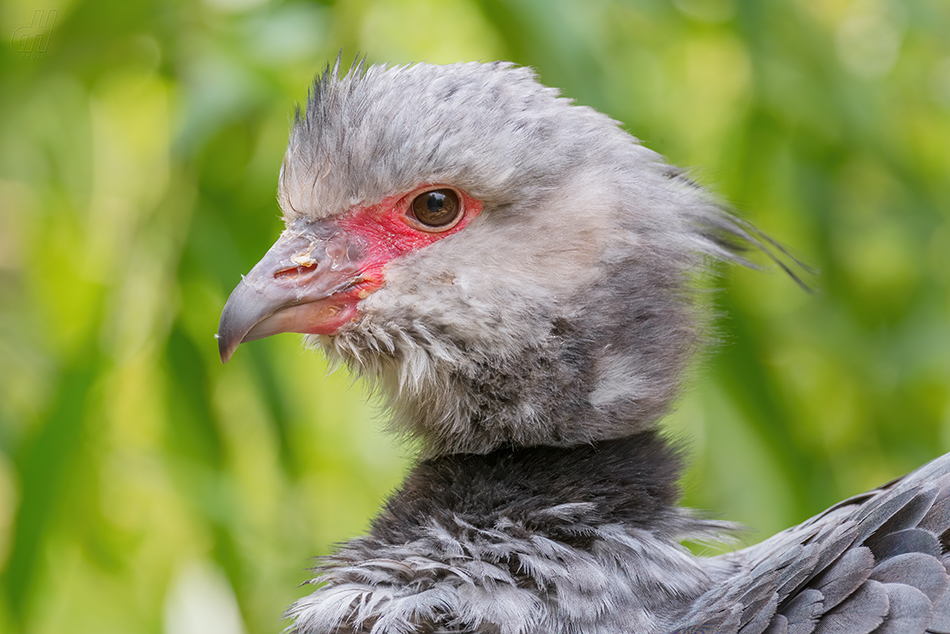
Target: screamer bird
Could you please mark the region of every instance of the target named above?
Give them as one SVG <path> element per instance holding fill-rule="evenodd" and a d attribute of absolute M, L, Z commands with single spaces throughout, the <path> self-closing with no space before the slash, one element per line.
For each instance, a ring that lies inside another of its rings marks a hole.
<path fill-rule="evenodd" d="M 416 438 L 423 450 L 412 470 L 364 535 L 344 544 L 316 568 L 315 591 L 289 608 L 297 634 L 528 633 L 895 633 L 950 632 L 947 539 L 950 522 L 950 459 L 944 457 L 893 483 L 853 498 L 755 546 L 713 557 L 695 556 L 679 544 L 683 539 L 716 539 L 731 527 L 677 507 L 680 458 L 656 428 L 678 391 L 685 365 L 701 341 L 704 327 L 693 286 L 713 261 L 746 263 L 744 249 L 757 249 L 787 263 L 779 246 L 723 209 L 707 192 L 604 116 L 538 83 L 531 70 L 506 63 L 355 67 L 343 76 L 337 63 L 316 80 L 304 111 L 297 113 L 279 178 L 279 198 L 287 230 L 235 289 L 223 310 L 219 332 L 220 357 L 227 362 L 240 343 L 281 332 L 307 333 L 307 341 L 372 382 L 389 403 L 395 429 Z"/>

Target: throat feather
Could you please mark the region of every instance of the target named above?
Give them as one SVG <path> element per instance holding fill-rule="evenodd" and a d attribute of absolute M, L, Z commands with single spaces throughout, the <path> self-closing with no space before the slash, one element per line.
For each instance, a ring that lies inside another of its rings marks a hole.
<path fill-rule="evenodd" d="M 427 532 L 433 521 L 445 526 L 464 524 L 482 530 L 496 530 L 501 526 L 520 526 L 575 547 L 586 548 L 599 527 L 617 525 L 633 529 L 651 529 L 670 513 L 679 496 L 678 480 L 681 462 L 678 453 L 653 430 L 631 436 L 570 447 L 543 446 L 499 449 L 487 454 L 450 454 L 423 461 L 418 464 L 375 522 L 371 534 L 375 537 L 395 543 L 412 540 Z"/>

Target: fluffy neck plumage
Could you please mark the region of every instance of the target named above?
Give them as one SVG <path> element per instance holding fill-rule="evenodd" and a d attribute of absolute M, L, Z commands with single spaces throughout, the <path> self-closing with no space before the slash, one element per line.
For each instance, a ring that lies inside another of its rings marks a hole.
<path fill-rule="evenodd" d="M 711 566 L 701 567 L 677 542 L 683 538 L 710 539 L 723 529 L 723 524 L 697 519 L 675 506 L 680 459 L 653 430 L 631 436 L 577 447 L 502 448 L 484 455 L 461 454 L 442 456 L 418 463 L 365 537 L 352 540 L 321 564 L 314 582 L 326 585 L 292 607 L 296 632 L 439 631 L 522 633 L 526 632 L 629 631 L 644 632 L 665 631 L 722 572 Z"/>

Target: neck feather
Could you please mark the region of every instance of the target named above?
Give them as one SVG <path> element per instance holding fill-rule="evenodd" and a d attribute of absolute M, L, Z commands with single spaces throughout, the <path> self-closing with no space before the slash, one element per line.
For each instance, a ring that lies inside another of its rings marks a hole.
<path fill-rule="evenodd" d="M 389 543 L 402 543 L 419 538 L 430 530 L 433 520 L 443 526 L 470 526 L 476 529 L 493 530 L 502 525 L 519 525 L 550 538 L 582 548 L 590 543 L 597 530 L 606 525 L 621 525 L 627 528 L 652 530 L 664 526 L 670 516 L 680 514 L 673 508 L 680 495 L 677 483 L 681 468 L 680 455 L 652 430 L 631 436 L 571 447 L 541 446 L 497 449 L 487 454 L 453 454 L 420 461 L 374 523 L 371 535 Z"/>
<path fill-rule="evenodd" d="M 715 539 L 726 525 L 696 518 L 676 507 L 679 455 L 651 430 L 636 435 L 581 446 L 501 448 L 486 454 L 447 454 L 418 463 L 365 536 L 350 541 L 318 567 L 314 582 L 323 586 L 291 608 L 298 633 L 368 631 L 374 627 L 396 631 L 545 632 L 608 631 L 665 632 L 724 571 L 690 555 L 677 542 L 682 539 Z"/>

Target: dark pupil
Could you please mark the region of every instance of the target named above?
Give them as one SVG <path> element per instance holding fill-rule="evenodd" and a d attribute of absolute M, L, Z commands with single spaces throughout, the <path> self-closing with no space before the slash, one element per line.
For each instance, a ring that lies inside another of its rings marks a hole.
<path fill-rule="evenodd" d="M 420 195 L 413 203 L 413 212 L 417 220 L 422 223 L 434 227 L 439 227 L 447 225 L 456 219 L 459 207 L 457 195 L 451 190 L 435 190 Z"/>
<path fill-rule="evenodd" d="M 437 192 L 432 192 L 428 194 L 427 206 L 429 213 L 434 215 L 438 215 L 444 212 L 446 204 L 446 197 L 444 194 Z"/>

